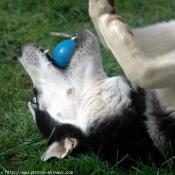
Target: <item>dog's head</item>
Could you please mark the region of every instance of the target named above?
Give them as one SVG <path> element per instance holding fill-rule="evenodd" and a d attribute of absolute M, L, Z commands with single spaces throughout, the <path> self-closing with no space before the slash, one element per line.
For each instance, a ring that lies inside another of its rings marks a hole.
<path fill-rule="evenodd" d="M 33 96 L 28 105 L 36 123 L 40 131 L 47 137 L 51 134 L 54 127 L 56 126 L 69 125 L 69 128 L 73 126 L 83 133 L 88 135 L 90 127 L 96 122 L 96 126 L 104 119 L 112 117 L 121 111 L 123 107 L 128 105 L 131 101 L 125 97 L 129 94 L 130 88 L 121 77 L 108 78 L 103 69 L 99 47 L 97 40 L 92 33 L 86 30 L 82 30 L 75 36 L 76 49 L 68 67 L 64 70 L 57 67 L 53 64 L 51 56 L 40 47 L 34 44 L 27 44 L 17 48 L 16 53 L 20 62 L 28 73 L 32 80 L 34 85 Z M 65 153 L 61 152 L 60 157 L 63 157 L 79 143 L 75 135 L 70 137 L 65 138 L 62 144 L 57 142 L 50 146 L 50 150 L 65 150 Z M 49 153 L 48 157 L 57 156 L 53 153 Z M 59 147 L 64 144 L 63 148 L 69 147 L 65 149 Z"/>

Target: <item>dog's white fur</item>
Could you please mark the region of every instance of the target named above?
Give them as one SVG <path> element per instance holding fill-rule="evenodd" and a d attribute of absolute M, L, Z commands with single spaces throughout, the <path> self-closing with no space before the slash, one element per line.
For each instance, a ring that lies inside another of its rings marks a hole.
<path fill-rule="evenodd" d="M 89 13 L 93 22 L 97 32 L 103 44 L 107 50 L 111 51 L 123 69 L 127 77 L 133 82 L 144 88 L 153 88 L 153 89 L 169 87 L 175 87 L 175 78 L 174 80 L 175 72 L 175 21 L 165 22 L 143 28 L 130 29 L 127 24 L 122 21 L 120 17 L 111 13 L 115 9 L 108 2 L 108 0 L 89 0 Z"/>
<path fill-rule="evenodd" d="M 65 73 L 54 67 L 52 63 L 47 60 L 45 53 L 41 52 L 33 45 L 29 45 L 23 46 L 23 58 L 19 58 L 19 59 L 29 74 L 33 82 L 34 86 L 38 88 L 40 92 L 37 96 L 37 100 L 39 104 L 39 110 L 43 111 L 44 110 L 48 112 L 56 121 L 63 123 L 68 123 L 76 126 L 86 133 L 94 120 L 103 120 L 106 115 L 112 116 L 118 113 L 122 112 L 124 107 L 130 105 L 130 98 L 128 98 L 130 90 L 129 85 L 125 82 L 121 76 L 119 76 L 108 78 L 102 68 L 101 57 L 97 55 L 100 53 L 98 43 L 94 37 L 95 41 L 91 41 L 96 45 L 90 45 L 94 49 L 90 49 L 91 53 L 87 54 L 86 49 L 89 50 L 89 48 L 84 48 L 83 54 L 81 51 L 76 51 L 72 59 L 68 69 Z M 31 112 L 35 122 L 35 113 L 32 107 L 31 101 L 28 105 Z"/>
<path fill-rule="evenodd" d="M 175 27 L 175 20 L 168 23 L 163 23 L 148 27 L 139 29 L 130 29 L 125 23 L 121 21 L 121 18 L 111 13 L 114 8 L 108 2 L 108 0 L 89 0 L 89 12 L 95 27 L 103 44 L 107 50 L 113 53 L 129 79 L 142 87 L 156 89 L 155 91 L 147 90 L 143 98 L 139 96 L 145 106 L 141 115 L 138 111 L 139 116 L 133 111 L 137 108 L 133 104 L 141 101 L 136 99 L 131 94 L 139 94 L 140 89 L 134 83 L 128 82 L 120 76 L 108 78 L 103 69 L 98 43 L 93 34 L 85 30 L 78 33 L 77 47 L 69 65 L 66 70 L 62 70 L 54 66 L 51 60 L 49 61 L 47 53 L 34 44 L 29 44 L 21 46 L 16 52 L 20 61 L 32 79 L 34 86 L 38 91 L 28 105 L 36 123 L 41 128 L 40 130 L 46 135 L 50 134 L 50 130 L 54 128 L 59 129 L 63 125 L 69 124 L 69 128 L 72 126 L 78 128 L 86 137 L 95 135 L 91 129 L 99 127 L 98 133 L 101 141 L 103 144 L 103 138 L 101 138 L 103 124 L 100 126 L 104 121 L 111 122 L 118 117 L 127 121 L 125 117 L 135 115 L 137 119 L 143 120 L 141 118 L 144 112 L 147 119 L 144 123 L 147 127 L 146 132 L 152 140 L 158 141 L 165 150 L 169 150 L 168 137 L 166 137 L 158 121 L 159 114 L 166 116 L 170 121 L 175 122 L 172 118 L 175 110 L 175 91 L 174 87 L 175 81 L 173 75 L 175 74 L 174 65 L 175 50 L 173 50 L 175 45 L 175 33 L 172 28 Z M 56 138 L 44 154 L 42 158 L 44 161 L 52 157 L 63 158 L 73 150 L 82 140 L 76 140 L 79 138 L 75 133 L 72 139 L 71 132 L 67 135 L 62 137 Z M 115 131 L 109 136 L 111 139 L 115 138 Z M 162 123 L 165 118 L 161 118 Z M 51 123 L 53 122 L 57 123 L 57 125 Z M 48 117 L 50 121 L 47 123 Z M 59 135 L 61 133 L 55 132 Z"/>

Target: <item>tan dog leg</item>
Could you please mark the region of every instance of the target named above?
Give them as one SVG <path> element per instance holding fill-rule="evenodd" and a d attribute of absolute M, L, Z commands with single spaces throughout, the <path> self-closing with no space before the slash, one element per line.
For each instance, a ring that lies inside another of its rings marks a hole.
<path fill-rule="evenodd" d="M 171 44 L 175 41 L 175 32 L 169 32 L 170 45 L 165 42 L 167 39 L 167 31 L 174 25 L 175 27 L 175 22 L 172 21 L 170 26 L 164 28 L 166 29 L 160 30 L 164 24 L 158 26 L 154 26 L 155 30 L 160 33 L 159 38 L 151 36 L 151 32 L 149 38 L 149 32 L 150 28 L 147 28 L 147 30 L 140 29 L 136 30 L 137 29 L 130 30 L 127 24 L 125 24 L 119 16 L 113 14 L 114 6 L 110 5 L 114 3 L 109 3 L 109 0 L 89 0 L 89 7 L 92 8 L 89 12 L 98 34 L 99 34 L 102 42 L 107 49 L 111 51 L 123 69 L 126 75 L 129 79 L 137 84 L 142 87 L 147 88 L 160 88 L 174 86 L 175 84 L 175 51 L 171 49 L 175 46 Z M 166 49 L 162 50 L 160 47 L 160 54 L 158 50 L 154 53 L 148 52 L 154 47 L 156 51 L 160 46 L 160 41 L 164 40 L 163 41 L 161 47 Z M 141 35 L 143 39 L 143 44 L 139 41 L 140 37 Z M 151 38 L 151 46 L 147 47 L 150 41 Z M 165 35 L 161 35 L 161 33 L 166 33 Z"/>
<path fill-rule="evenodd" d="M 101 1 L 97 0 L 89 0 L 89 14 L 96 30 L 98 35 L 99 36 L 101 41 L 103 45 L 106 49 L 107 50 L 110 52 L 110 51 L 99 28 L 98 24 L 97 20 L 98 22 L 99 17 L 106 13 L 114 13 L 115 9 L 114 11 L 114 1 L 112 0 L 99 0 Z"/>

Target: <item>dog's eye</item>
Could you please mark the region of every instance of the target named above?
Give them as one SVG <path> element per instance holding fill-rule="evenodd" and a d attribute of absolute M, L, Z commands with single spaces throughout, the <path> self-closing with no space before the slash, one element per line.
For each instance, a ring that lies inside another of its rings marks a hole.
<path fill-rule="evenodd" d="M 31 101 L 32 103 L 37 104 L 38 103 L 36 95 L 35 97 L 34 95 Z"/>
<path fill-rule="evenodd" d="M 39 105 L 38 104 L 38 92 L 36 88 L 34 88 L 33 91 L 33 95 L 31 101 L 30 99 L 31 103 Z"/>

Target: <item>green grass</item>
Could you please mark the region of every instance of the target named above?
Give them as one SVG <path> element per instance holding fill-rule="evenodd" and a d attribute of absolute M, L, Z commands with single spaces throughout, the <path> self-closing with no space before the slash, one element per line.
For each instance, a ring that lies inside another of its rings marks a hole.
<path fill-rule="evenodd" d="M 44 163 L 40 161 L 40 156 L 46 148 L 47 140 L 39 133 L 27 108 L 27 103 L 31 96 L 32 85 L 29 77 L 18 61 L 13 58 L 15 58 L 14 49 L 18 46 L 29 42 L 33 42 L 38 44 L 44 48 L 52 51 L 56 44 L 65 38 L 53 36 L 50 35 L 50 32 L 62 32 L 74 35 L 79 29 L 88 29 L 95 33 L 95 31 L 88 15 L 88 0 L 69 0 L 65 1 L 57 0 L 1 0 L 0 3 L 0 87 L 0 175 L 8 171 L 64 171 L 73 171 L 75 175 L 118 174 L 127 174 L 132 175 L 136 174 L 155 175 L 173 174 L 170 163 L 165 167 L 156 168 L 154 164 L 151 166 L 146 166 L 140 162 L 136 162 L 137 166 L 132 167 L 126 170 L 122 168 L 118 165 L 112 166 L 106 162 L 98 160 L 98 157 L 90 153 L 87 155 L 80 155 L 76 158 L 70 157 L 66 160 L 53 161 L 50 163 Z M 175 0 L 170 0 L 116 0 L 117 13 L 123 17 L 130 25 L 134 27 L 143 26 L 174 18 Z M 123 74 L 121 69 L 113 57 L 108 53 L 101 46 L 104 68 L 108 75 L 111 76 L 119 74 Z"/>

